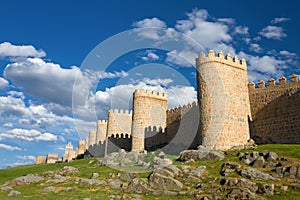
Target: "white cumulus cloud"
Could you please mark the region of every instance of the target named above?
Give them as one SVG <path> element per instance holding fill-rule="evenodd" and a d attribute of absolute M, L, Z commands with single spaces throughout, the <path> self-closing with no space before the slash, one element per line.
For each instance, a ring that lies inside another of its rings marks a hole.
<path fill-rule="evenodd" d="M 14 45 L 8 42 L 4 42 L 0 44 L 0 57 L 42 57 L 46 56 L 46 54 L 43 50 L 39 50 L 35 49 L 36 48 L 31 45 Z"/>
<path fill-rule="evenodd" d="M 28 160 L 35 161 L 35 156 L 27 155 L 22 155 L 24 156 L 18 155 L 15 157 L 18 159 L 24 160 Z"/>
<path fill-rule="evenodd" d="M 152 61 L 159 60 L 160 56 L 159 58 L 159 55 L 158 55 L 152 51 L 147 51 L 146 54 L 146 56 L 144 56 L 141 58 L 145 61 Z"/>
<path fill-rule="evenodd" d="M 0 148 L 10 151 L 15 151 L 16 150 L 21 151 L 22 149 L 18 147 L 8 145 L 4 144 L 1 144 L 0 142 Z"/>
<path fill-rule="evenodd" d="M 231 18 L 218 18 L 217 21 L 220 22 L 228 24 L 235 24 L 235 19 Z"/>
<path fill-rule="evenodd" d="M 57 136 L 53 134 L 49 133 L 41 133 L 40 131 L 33 129 L 29 130 L 16 128 L 11 130 L 10 130 L 5 133 L 0 133 L 0 140 L 6 139 L 7 138 L 14 139 L 18 139 L 28 141 L 55 141 L 57 140 Z"/>
<path fill-rule="evenodd" d="M 289 18 L 281 17 L 278 17 L 274 18 L 271 22 L 271 24 L 276 24 L 282 22 L 288 21 L 291 19 Z"/>
<path fill-rule="evenodd" d="M 91 88 L 99 79 L 120 77 L 127 76 L 127 73 L 123 71 L 117 72 L 91 71 L 86 71 L 82 72 L 79 68 L 74 66 L 70 69 L 66 69 L 57 64 L 45 61 L 39 58 L 28 58 L 25 60 L 13 63 L 7 65 L 4 71 L 4 75 L 7 79 L 11 80 L 14 85 L 24 90 L 26 93 L 39 98 L 47 103 L 57 104 L 65 106 L 72 106 L 72 101 L 73 87 L 77 77 L 77 87 L 79 88 L 80 92 L 75 91 L 76 99 L 84 102 Z"/>
<path fill-rule="evenodd" d="M 282 27 L 277 26 L 273 26 L 269 25 L 269 26 L 263 28 L 259 33 L 260 35 L 269 39 L 281 39 L 287 36 Z"/>
<path fill-rule="evenodd" d="M 253 51 L 257 53 L 261 53 L 263 50 L 260 45 L 256 43 L 252 43 L 252 45 L 251 43 L 249 48 L 252 52 Z"/>
<path fill-rule="evenodd" d="M 7 88 L 9 84 L 9 82 L 5 79 L 1 77 L 0 78 L 0 88 L 3 89 Z"/>
<path fill-rule="evenodd" d="M 239 34 L 245 35 L 249 34 L 249 28 L 245 26 L 236 26 L 234 30 L 234 33 Z"/>
<path fill-rule="evenodd" d="M 144 82 L 147 84 L 152 85 L 160 85 L 165 86 L 173 82 L 173 80 L 168 78 L 164 79 L 158 78 L 156 79 L 144 78 L 143 81 Z"/>

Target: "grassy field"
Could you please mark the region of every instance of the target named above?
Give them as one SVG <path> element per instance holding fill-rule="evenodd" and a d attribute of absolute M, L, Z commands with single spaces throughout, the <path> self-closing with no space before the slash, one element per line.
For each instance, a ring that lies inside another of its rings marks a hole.
<path fill-rule="evenodd" d="M 41 174 L 47 171 L 55 171 L 67 166 L 73 166 L 79 169 L 79 172 L 75 174 L 67 181 L 63 183 L 52 184 L 50 185 L 44 181 L 38 183 L 15 187 L 14 189 L 21 192 L 22 194 L 18 196 L 10 197 L 7 196 L 10 191 L 0 191 L 0 199 L 51 199 L 81 199 L 89 197 L 93 199 L 108 199 L 109 195 L 118 195 L 122 193 L 119 191 L 110 189 L 109 187 L 97 186 L 86 186 L 74 183 L 75 177 L 89 178 L 93 172 L 98 172 L 101 180 L 109 180 L 111 174 L 124 173 L 108 167 L 95 167 L 96 159 L 83 159 L 68 163 L 33 165 L 21 166 L 4 170 L 0 170 L 0 185 L 8 181 L 21 176 L 29 174 Z M 256 151 L 269 150 L 276 152 L 281 157 L 291 158 L 292 161 L 296 163 L 300 162 L 300 145 L 282 145 L 259 145 Z M 212 179 L 222 177 L 219 173 L 222 165 L 226 161 L 239 162 L 236 155 L 238 151 L 229 151 L 223 161 L 197 161 L 190 166 L 206 165 L 209 176 Z M 284 199 L 289 200 L 300 200 L 300 187 L 295 186 L 291 183 L 276 183 L 279 184 L 284 184 L 289 186 L 289 190 L 284 193 L 277 194 L 273 196 L 263 196 L 267 199 L 274 200 Z M 175 199 L 171 196 L 159 197 L 150 195 L 143 195 L 143 199 Z M 48 186 L 52 186 L 56 187 L 56 192 L 42 193 L 43 189 Z M 195 199 L 191 196 L 176 196 L 176 199 Z M 137 174 L 140 177 L 147 177 L 150 172 Z M 176 161 L 175 160 L 174 165 L 182 165 L 183 163 Z M 64 191 L 64 189 L 69 187 L 74 188 L 70 191 Z M 175 156 L 168 156 L 171 158 L 175 159 Z M 245 152 L 248 150 L 242 150 Z"/>

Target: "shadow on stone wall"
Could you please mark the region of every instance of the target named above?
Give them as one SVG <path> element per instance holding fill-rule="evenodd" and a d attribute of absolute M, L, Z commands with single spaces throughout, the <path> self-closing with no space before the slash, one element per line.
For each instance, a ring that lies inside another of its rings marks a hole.
<path fill-rule="evenodd" d="M 169 119 L 168 122 L 168 126 L 166 131 L 169 139 L 168 144 L 162 149 L 165 153 L 177 155 L 182 151 L 188 149 L 195 149 L 201 142 L 201 136 L 199 132 L 199 118 L 200 120 L 199 112 L 199 108 L 197 104 L 193 103 L 185 108 L 184 106 L 176 110 L 170 110 L 168 114 Z"/>
<path fill-rule="evenodd" d="M 118 152 L 120 148 L 125 149 L 127 152 L 128 150 L 128 144 L 130 144 L 130 146 L 129 151 L 131 148 L 131 138 L 118 138 L 114 136 L 113 138 L 111 137 L 108 139 L 107 152 L 109 154 L 113 152 Z M 85 151 L 84 156 L 85 158 L 96 157 L 104 157 L 105 151 L 106 141 L 102 141 L 104 142 L 100 142 L 97 144 L 92 145 Z"/>

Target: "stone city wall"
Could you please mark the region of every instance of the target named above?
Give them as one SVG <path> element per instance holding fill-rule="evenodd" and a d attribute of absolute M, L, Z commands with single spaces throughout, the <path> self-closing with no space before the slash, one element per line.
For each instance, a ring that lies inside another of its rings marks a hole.
<path fill-rule="evenodd" d="M 169 137 L 169 144 L 164 148 L 164 152 L 178 153 L 186 149 L 195 148 L 201 143 L 201 138 L 198 131 L 199 125 L 199 110 L 198 106 L 196 102 L 193 102 L 185 105 L 167 110 L 167 134 Z"/>
<path fill-rule="evenodd" d="M 260 81 L 257 86 L 252 82 L 248 84 L 249 90 L 251 110 L 252 114 L 251 131 L 251 137 L 255 139 L 257 143 L 300 143 L 300 83 L 297 75 L 291 75 L 289 83 L 285 77 L 280 77 L 278 83 L 272 78 L 268 80 L 267 86 L 264 81 Z"/>

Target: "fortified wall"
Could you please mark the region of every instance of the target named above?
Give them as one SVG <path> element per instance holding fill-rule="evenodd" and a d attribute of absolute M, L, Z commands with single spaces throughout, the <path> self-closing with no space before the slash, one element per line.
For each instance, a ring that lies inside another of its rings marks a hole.
<path fill-rule="evenodd" d="M 255 88 L 255 83 L 251 82 L 249 84 L 249 93 L 252 116 L 251 129 L 251 137 L 255 139 L 257 143 L 300 143 L 300 83 L 298 77 L 294 74 L 290 76 L 288 83 L 285 77 L 279 77 L 278 83 L 272 78 L 268 80 L 267 86 L 264 81 L 260 81 Z"/>
<path fill-rule="evenodd" d="M 300 83 L 297 75 L 291 75 L 289 83 L 284 76 L 280 78 L 278 84 L 274 79 L 270 79 L 267 85 L 261 80 L 256 88 L 254 83 L 248 83 L 248 79 L 246 61 L 221 52 L 216 55 L 211 49 L 206 56 L 203 52 L 196 58 L 197 80 L 197 95 L 198 101 L 179 107 L 168 109 L 168 98 L 167 93 L 141 89 L 134 92 L 133 97 L 133 111 L 109 110 L 107 121 L 97 121 L 97 131 L 91 131 L 85 142 L 88 153 L 93 156 L 103 156 L 106 148 L 108 153 L 116 151 L 120 148 L 130 151 L 155 150 L 160 147 L 165 153 L 178 153 L 183 150 L 196 147 L 201 144 L 211 149 L 227 150 L 233 147 L 245 144 L 251 137 L 259 143 L 300 143 Z"/>
<path fill-rule="evenodd" d="M 201 143 L 201 138 L 198 131 L 199 121 L 199 111 L 197 102 L 193 102 L 186 105 L 181 106 L 170 109 L 167 110 L 167 120 L 166 118 L 167 128 L 168 142 L 169 144 L 163 149 L 165 153 L 166 152 L 178 153 L 186 149 L 195 148 Z"/>
<path fill-rule="evenodd" d="M 216 57 L 214 50 L 209 50 L 207 57 L 204 53 L 200 53 L 199 57 L 196 60 L 197 74 L 198 100 L 200 115 L 200 133 L 202 136 L 202 145 L 203 145 L 211 149 L 218 149 L 223 150 L 230 149 L 231 147 L 245 144 L 250 137 L 249 130 L 248 119 L 250 115 L 250 109 L 248 87 L 247 88 L 248 80 L 246 62 L 244 59 L 240 60 L 236 57 L 232 58 L 231 54 L 227 54 L 224 58 L 224 54 L 221 51 Z"/>
<path fill-rule="evenodd" d="M 131 150 L 131 142 L 130 137 L 131 133 L 132 115 L 132 111 L 115 109 L 113 110 L 109 110 L 108 115 L 108 120 L 97 120 L 97 131 L 91 130 L 89 136 L 85 140 L 87 145 L 86 150 L 86 157 L 102 157 L 105 153 L 106 141 L 108 141 L 107 148 L 107 153 L 113 152 L 118 150 L 118 148 L 122 148 L 129 151 Z"/>

